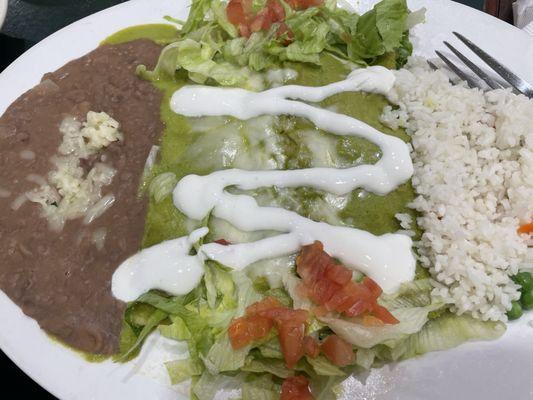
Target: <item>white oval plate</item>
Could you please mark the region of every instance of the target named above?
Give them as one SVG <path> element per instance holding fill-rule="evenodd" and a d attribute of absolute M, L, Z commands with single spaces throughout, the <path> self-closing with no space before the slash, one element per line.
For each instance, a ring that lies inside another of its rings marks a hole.
<path fill-rule="evenodd" d="M 352 379 L 349 399 L 405 399 L 416 400 L 473 399 L 496 400 L 511 398 L 515 400 L 533 398 L 533 328 L 528 324 L 533 315 L 526 315 L 517 323 L 512 324 L 503 338 L 494 342 L 466 344 L 452 350 L 429 354 L 422 357 L 372 371 L 363 382 Z M 26 316 L 0 291 L 0 313 L 3 323 L 0 332 L 0 347 L 15 363 L 37 382 L 61 400 L 186 399 L 187 396 L 134 372 L 134 364 L 118 365 L 108 362 L 97 364 L 88 363 L 74 353 L 48 339 L 33 320 Z M 95 48 L 101 40 L 118 30 L 131 25 L 164 22 L 161 17 L 169 15 L 185 19 L 188 8 L 188 0 L 132 0 L 81 20 L 59 31 L 32 48 L 17 60 L 0 75 L 0 115 L 20 95 L 38 83 L 44 73 L 58 68 L 70 60 L 81 56 Z M 432 58 L 434 49 L 443 49 L 442 40 L 455 41 L 451 31 L 461 32 L 527 80 L 533 83 L 533 38 L 515 28 L 475 10 L 447 0 L 409 0 L 410 9 L 427 8 L 427 23 L 415 28 L 415 52 Z M 360 6 L 363 10 L 369 8 L 376 0 L 362 0 Z"/>

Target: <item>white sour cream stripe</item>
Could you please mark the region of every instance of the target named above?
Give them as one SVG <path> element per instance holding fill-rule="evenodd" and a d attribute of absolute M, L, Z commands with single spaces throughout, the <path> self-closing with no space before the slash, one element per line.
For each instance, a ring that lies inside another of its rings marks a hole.
<path fill-rule="evenodd" d="M 228 170 L 218 171 L 205 177 L 187 176 L 179 184 L 176 192 L 189 185 L 209 185 L 209 188 L 203 187 L 201 192 L 193 193 L 198 198 L 185 201 L 196 206 L 183 212 L 194 219 L 203 219 L 213 207 L 213 198 L 201 198 L 207 192 L 217 192 L 222 188 L 233 185 L 243 189 L 252 189 L 263 186 L 293 187 L 300 186 L 309 186 L 339 195 L 346 194 L 358 187 L 382 195 L 388 193 L 412 177 L 413 169 L 408 146 L 399 138 L 384 134 L 357 119 L 286 98 L 316 102 L 321 101 L 335 94 L 348 91 L 362 91 L 386 94 L 392 88 L 395 78 L 392 72 L 382 67 L 371 67 L 366 69 L 353 71 L 346 80 L 321 87 L 285 86 L 258 93 L 240 89 L 200 86 L 186 86 L 177 91 L 171 99 L 171 107 L 176 113 L 191 117 L 208 116 L 231 116 L 241 119 L 248 119 L 264 115 L 294 115 L 309 119 L 320 129 L 340 135 L 361 137 L 374 143 L 382 149 L 382 156 L 378 163 L 371 165 L 361 165 L 347 169 L 327 168 L 312 168 L 296 170 L 274 171 L 254 171 Z M 186 202 L 178 200 L 182 206 Z M 202 182 L 194 182 L 199 178 Z"/>
<path fill-rule="evenodd" d="M 302 246 L 319 239 L 327 252 L 347 265 L 363 272 L 371 277 L 387 292 L 393 292 L 402 282 L 413 280 L 415 261 L 411 251 L 412 240 L 405 235 L 391 234 L 377 236 L 365 231 L 315 222 L 290 211 L 275 207 L 260 207 L 252 196 L 232 195 L 224 190 L 231 185 L 246 190 L 267 186 L 288 187 L 308 186 L 339 195 L 347 194 L 358 187 L 382 195 L 389 193 L 412 177 L 413 169 L 408 146 L 400 139 L 384 134 L 354 118 L 316 107 L 293 99 L 317 102 L 338 93 L 349 91 L 362 91 L 386 94 L 394 85 L 394 75 L 382 66 L 353 71 L 346 80 L 321 87 L 285 86 L 257 93 L 239 89 L 199 86 L 186 86 L 177 91 L 171 99 L 171 108 L 177 113 L 188 116 L 231 116 L 241 119 L 248 119 L 262 115 L 293 115 L 309 119 L 319 128 L 334 134 L 362 137 L 378 145 L 382 151 L 382 157 L 375 165 L 360 165 L 347 169 L 320 168 L 280 171 L 247 171 L 235 169 L 218 171 L 206 176 L 188 175 L 179 182 L 174 191 L 174 205 L 190 218 L 200 220 L 210 213 L 229 222 L 239 229 L 247 231 L 274 230 L 283 234 L 255 242 L 225 246 L 214 243 L 203 245 L 199 251 L 199 258 L 206 257 L 239 270 L 259 260 L 295 253 Z M 154 257 L 164 243 L 144 251 L 154 250 Z M 169 275 L 159 277 L 159 282 L 176 277 Z M 133 289 L 129 297 L 135 292 L 139 295 L 143 293 Z M 158 263 L 166 262 L 163 255 Z"/>
<path fill-rule="evenodd" d="M 159 289 L 175 295 L 184 295 L 194 289 L 200 281 L 204 273 L 203 264 L 205 260 L 201 254 L 189 255 L 194 244 L 208 233 L 208 228 L 202 228 L 193 232 L 188 236 L 166 241 L 141 251 L 123 262 L 113 275 L 112 280 L 112 292 L 115 297 L 126 302 L 134 301 L 141 295 L 152 289 Z"/>

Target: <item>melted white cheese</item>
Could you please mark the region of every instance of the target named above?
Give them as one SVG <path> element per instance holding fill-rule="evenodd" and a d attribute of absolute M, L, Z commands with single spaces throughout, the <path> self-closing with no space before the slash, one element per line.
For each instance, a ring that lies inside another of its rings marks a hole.
<path fill-rule="evenodd" d="M 201 265 L 204 256 L 239 270 L 259 260 L 295 253 L 303 246 L 318 240 L 324 244 L 325 251 L 345 264 L 370 276 L 387 292 L 392 292 L 402 283 L 413 279 L 415 266 L 410 237 L 399 234 L 374 235 L 366 231 L 316 222 L 284 209 L 275 207 L 260 207 L 252 196 L 229 194 L 225 189 L 231 185 L 246 190 L 267 186 L 288 187 L 308 186 L 338 195 L 345 195 L 358 187 L 383 196 L 411 178 L 413 169 L 408 147 L 402 140 L 382 133 L 359 120 L 301 102 L 318 102 L 335 94 L 348 91 L 362 91 L 386 94 L 394 85 L 394 75 L 382 66 L 353 71 L 346 80 L 321 87 L 285 86 L 258 93 L 245 90 L 202 86 L 186 86 L 175 92 L 171 100 L 171 108 L 177 113 L 187 116 L 231 116 L 241 119 L 248 119 L 264 115 L 293 115 L 308 119 L 319 128 L 334 134 L 361 137 L 378 145 L 382 151 L 382 158 L 375 165 L 360 165 L 346 169 L 328 168 L 312 168 L 297 170 L 251 171 L 235 169 L 218 171 L 206 176 L 188 175 L 178 182 L 173 194 L 174 205 L 190 218 L 200 220 L 210 213 L 244 231 L 272 230 L 279 231 L 280 235 L 249 243 L 225 246 L 213 243 L 200 246 L 196 268 L 187 270 L 193 280 L 177 274 L 173 269 L 184 268 L 174 259 L 163 259 L 169 241 L 146 250 L 153 258 L 136 266 L 137 275 L 127 283 L 120 282 L 121 288 L 135 287 L 127 297 L 132 299 L 134 291 L 138 296 L 150 288 L 164 289 L 173 294 L 182 294 L 192 281 L 199 281 L 203 269 Z M 150 274 L 144 273 L 140 269 L 150 269 Z M 115 275 L 122 274 L 122 265 Z"/>

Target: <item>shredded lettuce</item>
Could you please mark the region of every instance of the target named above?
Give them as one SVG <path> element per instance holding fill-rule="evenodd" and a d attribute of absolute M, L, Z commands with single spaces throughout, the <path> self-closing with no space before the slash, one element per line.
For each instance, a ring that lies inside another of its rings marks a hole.
<path fill-rule="evenodd" d="M 138 335 L 135 335 L 133 328 L 129 324 L 125 327 L 126 333 L 122 338 L 129 338 L 129 341 L 124 341 L 121 344 L 121 354 L 116 358 L 120 361 L 126 361 L 137 354 L 138 351 L 147 337 L 161 322 L 167 318 L 168 314 L 160 310 L 154 310 L 140 331 Z"/>
<path fill-rule="evenodd" d="M 326 358 L 322 356 L 315 357 L 317 358 L 306 357 L 307 362 L 311 365 L 314 371 L 317 375 L 324 376 L 341 376 L 345 377 L 346 373 L 341 369 L 333 364 Z"/>
<path fill-rule="evenodd" d="M 316 358 L 304 357 L 292 371 L 286 368 L 278 338 L 274 332 L 266 338 L 237 350 L 232 348 L 226 329 L 232 319 L 243 315 L 247 306 L 269 295 L 276 294 L 292 303 L 312 307 L 308 300 L 301 298 L 295 288 L 300 282 L 294 271 L 294 259 L 290 257 L 261 270 L 237 271 L 231 272 L 216 263 L 208 263 L 202 284 L 187 296 L 169 297 L 157 292 L 149 292 L 129 306 L 122 338 L 125 344 L 121 348 L 124 357 L 129 357 L 136 352 L 148 334 L 157 328 L 165 338 L 187 342 L 189 349 L 189 358 L 165 363 L 171 382 L 175 384 L 193 378 L 192 390 L 197 399 L 227 398 L 232 399 L 278 399 L 281 381 L 290 376 L 303 373 L 311 378 L 315 399 L 336 400 L 342 392 L 342 383 L 350 373 L 386 362 L 413 357 L 430 351 L 443 350 L 473 339 L 495 339 L 505 331 L 505 324 L 479 321 L 467 316 L 457 316 L 448 312 L 443 305 L 430 297 L 431 281 L 427 278 L 404 284 L 394 295 L 383 295 L 380 300 L 401 322 L 395 325 L 365 326 L 356 319 L 346 319 L 337 315 L 328 315 L 311 321 L 306 333 L 322 339 L 333 332 L 353 345 L 356 352 L 355 364 L 344 368 L 337 367 L 322 354 Z M 439 309 L 438 317 L 430 319 L 428 314 Z"/>
<path fill-rule="evenodd" d="M 195 31 L 202 27 L 204 21 L 204 17 L 210 10 L 215 3 L 219 3 L 219 1 L 199 0 L 193 0 L 190 9 L 189 14 L 187 19 L 183 25 L 181 30 L 185 35 Z"/>
<path fill-rule="evenodd" d="M 288 271 L 283 276 L 283 282 L 285 289 L 291 297 L 293 301 L 293 308 L 298 309 L 310 310 L 312 305 L 311 301 L 307 298 L 301 296 L 297 289 L 298 285 L 301 283 L 301 279 Z"/>
<path fill-rule="evenodd" d="M 192 378 L 192 398 L 199 399 L 278 400 L 283 379 L 298 373 L 309 375 L 316 400 L 335 400 L 342 391 L 342 382 L 348 374 L 386 362 L 413 357 L 429 351 L 445 349 L 473 339 L 495 339 L 505 330 L 503 324 L 482 322 L 466 316 L 454 316 L 431 296 L 431 280 L 427 277 L 405 284 L 394 294 L 381 296 L 379 302 L 401 321 L 397 325 L 364 326 L 359 319 L 348 319 L 333 313 L 319 318 L 310 317 L 306 334 L 321 340 L 334 332 L 353 345 L 356 352 L 355 365 L 338 368 L 323 355 L 314 358 L 304 357 L 293 370 L 287 369 L 276 332 L 260 341 L 236 350 L 231 345 L 227 330 L 232 320 L 245 314 L 246 307 L 270 295 L 288 307 L 313 311 L 313 304 L 296 289 L 302 282 L 295 272 L 295 255 L 258 263 L 243 271 L 233 271 L 212 261 L 205 262 L 205 274 L 200 285 L 186 296 L 172 297 L 157 291 L 151 291 L 127 306 L 121 338 L 119 361 L 135 356 L 146 337 L 156 329 L 166 338 L 188 343 L 189 358 L 165 363 L 171 382 L 176 384 Z M 329 60 L 342 67 L 342 74 L 358 65 L 381 64 L 393 68 L 403 65 L 412 51 L 408 30 L 423 19 L 423 11 L 410 13 L 404 0 L 383 0 L 363 16 L 348 12 L 329 0 L 322 6 L 295 11 L 282 2 L 286 12 L 285 22 L 295 38 L 289 43 L 275 35 L 279 26 L 275 25 L 268 31 L 255 32 L 249 38 L 239 37 L 237 29 L 227 19 L 224 2 L 220 0 L 193 0 L 189 17 L 182 25 L 177 40 L 165 47 L 156 66 L 151 72 L 141 65 L 137 71 L 142 77 L 154 81 L 163 80 L 179 87 L 187 76 L 192 82 L 261 90 L 264 86 L 262 72 L 268 69 L 290 67 L 302 72 L 304 82 L 312 81 L 326 69 L 335 79 Z M 345 139 L 335 140 L 296 119 L 287 117 L 261 117 L 246 121 L 218 117 L 178 120 L 191 126 L 179 162 L 190 167 L 185 171 L 203 174 L 226 168 L 263 169 L 288 169 L 323 166 L 347 167 L 363 156 L 365 162 L 376 162 L 380 155 L 370 147 Z M 358 226 L 354 216 L 361 215 L 349 199 L 341 214 L 327 194 L 305 188 L 291 189 L 270 188 L 253 192 L 259 204 L 287 208 L 318 221 Z M 150 193 L 155 204 L 164 205 L 182 171 L 166 166 L 158 169 L 150 185 Z M 210 229 L 210 239 L 224 239 L 234 242 L 245 242 L 268 236 L 271 232 L 242 232 L 221 220 L 212 217 L 206 222 Z M 369 219 L 374 226 L 382 226 L 388 233 L 396 226 L 386 226 L 379 220 Z M 265 0 L 253 0 L 253 10 L 259 10 L 266 4 Z M 344 107 L 341 101 L 323 106 Z M 322 165 L 326 154 L 331 160 Z"/>
<path fill-rule="evenodd" d="M 391 52 L 401 45 L 402 38 L 407 26 L 407 20 L 409 12 L 406 2 L 402 0 L 388 0 L 376 4 L 373 11 L 376 15 L 376 26 L 382 41 L 385 52 Z"/>
<path fill-rule="evenodd" d="M 399 324 L 378 326 L 366 326 L 360 323 L 350 321 L 345 319 L 332 317 L 321 317 L 320 320 L 330 328 L 338 335 L 349 343 L 362 348 L 370 348 L 380 343 L 402 339 L 421 330 L 428 320 L 428 313 L 441 307 L 441 304 L 435 304 L 424 307 L 418 307 L 390 310 L 393 315 L 400 321 Z"/>
<path fill-rule="evenodd" d="M 166 325 L 160 325 L 158 329 L 161 335 L 169 339 L 172 339 L 178 341 L 187 341 L 192 339 L 192 335 L 184 320 L 180 317 L 176 315 L 173 315 L 169 317 L 173 323 Z"/>
<path fill-rule="evenodd" d="M 279 342 L 277 339 L 272 339 L 268 341 L 267 341 L 259 346 L 258 349 L 263 357 L 266 358 L 283 359 L 283 356 Z"/>
<path fill-rule="evenodd" d="M 313 377 L 311 384 L 312 392 L 314 396 L 315 400 L 335 400 L 343 398 L 346 398 L 342 384 L 346 377 L 332 376 L 319 376 Z"/>
<path fill-rule="evenodd" d="M 227 334 L 225 334 L 214 343 L 207 355 L 203 360 L 204 364 L 211 374 L 217 374 L 221 372 L 240 370 L 245 364 L 247 355 L 252 347 L 253 346 L 249 345 L 239 349 L 233 349 L 230 342 Z"/>
<path fill-rule="evenodd" d="M 234 271 L 232 274 L 233 279 L 237 288 L 237 295 L 238 301 L 236 313 L 236 316 L 242 316 L 245 312 L 246 307 L 256 302 L 261 300 L 263 297 L 254 287 L 252 280 L 247 276 L 247 274 L 241 271 Z"/>
<path fill-rule="evenodd" d="M 118 355 L 114 357 L 114 361 L 120 361 L 124 362 L 128 360 L 137 354 L 133 353 L 129 358 L 124 356 L 134 345 L 137 339 L 137 335 L 135 331 L 131 325 L 125 320 L 123 320 L 120 338 L 119 345 L 119 351 Z"/>
<path fill-rule="evenodd" d="M 493 340 L 502 336 L 506 329 L 505 324 L 501 322 L 483 321 L 473 318 L 467 315 L 458 316 L 453 314 L 448 313 L 438 318 L 430 321 L 416 334 L 411 335 L 392 349 L 391 356 L 392 360 L 405 359 L 430 352 L 449 349 L 471 340 Z"/>
<path fill-rule="evenodd" d="M 207 262 L 204 280 L 207 292 L 206 294 L 209 307 L 213 309 L 220 305 L 221 305 L 223 309 L 231 309 L 236 307 L 237 303 L 235 293 L 236 287 L 231 273 L 214 262 Z M 244 288 L 238 288 L 238 295 L 243 292 Z"/>
<path fill-rule="evenodd" d="M 208 372 L 204 372 L 198 381 L 193 385 L 192 392 L 198 400 L 212 400 L 216 399 L 233 400 L 242 400 L 242 392 L 241 388 L 245 380 L 245 374 L 240 374 L 233 376 L 220 374 L 212 375 Z"/>
<path fill-rule="evenodd" d="M 366 370 L 370 369 L 374 363 L 376 352 L 374 349 L 369 349 L 361 348 L 357 350 L 356 359 L 356 364 Z"/>
<path fill-rule="evenodd" d="M 199 42 L 189 38 L 186 38 L 168 45 L 162 52 L 158 63 L 154 71 L 147 71 L 146 67 L 141 65 L 136 69 L 140 76 L 150 80 L 157 80 L 160 74 L 173 76 L 176 70 L 182 68 L 189 72 L 189 78 L 193 81 L 200 84 L 206 83 L 209 78 L 224 86 L 239 86 L 250 89 L 256 89 L 254 77 L 251 71 L 244 67 L 240 67 L 224 61 L 217 62 L 212 59 L 218 50 L 213 45 L 207 42 Z"/>
<path fill-rule="evenodd" d="M 254 356 L 249 356 L 242 370 L 246 372 L 261 373 L 268 373 L 283 379 L 293 375 L 295 373 L 287 368 L 283 360 L 275 358 L 266 358 Z"/>
<path fill-rule="evenodd" d="M 281 384 L 275 383 L 270 375 L 264 374 L 245 381 L 242 386 L 242 400 L 279 400 L 279 395 L 281 388 Z"/>
<path fill-rule="evenodd" d="M 405 0 L 383 0 L 367 13 L 361 16 L 338 7 L 335 2 L 327 2 L 323 5 L 299 11 L 293 10 L 282 1 L 286 14 L 284 22 L 292 33 L 289 44 L 286 35 L 278 36 L 279 23 L 274 24 L 268 31 L 254 32 L 249 38 L 239 37 L 236 27 L 228 21 L 225 10 L 226 3 L 219 0 L 193 0 L 187 21 L 183 24 L 177 41 L 168 45 L 162 52 L 156 68 L 149 72 L 145 66 L 139 66 L 138 73 L 148 80 L 157 80 L 162 76 L 172 76 L 180 69 L 186 70 L 190 79 L 201 84 L 213 82 L 223 86 L 237 86 L 260 91 L 264 84 L 257 72 L 280 66 L 287 61 L 320 65 L 321 55 L 328 53 L 342 60 L 358 65 L 385 63 L 392 67 L 403 66 L 412 50 L 408 35 L 409 28 L 420 19 L 420 13 L 410 18 L 410 13 Z M 261 9 L 266 2 L 254 2 L 254 9 Z"/>
<path fill-rule="evenodd" d="M 403 284 L 397 292 L 392 295 L 383 294 L 379 300 L 400 322 L 398 324 L 378 326 L 365 326 L 360 321 L 331 316 L 325 316 L 318 319 L 342 338 L 358 348 L 369 349 L 379 344 L 385 344 L 391 347 L 408 336 L 419 332 L 428 321 L 430 313 L 443 308 L 444 304 L 432 298 L 431 293 L 432 287 L 429 279 L 422 279 Z M 366 365 L 369 361 L 361 361 Z"/>
<path fill-rule="evenodd" d="M 173 190 L 177 183 L 177 178 L 175 174 L 171 172 L 166 172 L 158 175 L 151 180 L 149 187 L 149 193 L 153 196 L 156 203 L 158 203 L 171 194 Z"/>
<path fill-rule="evenodd" d="M 269 374 L 246 374 L 242 373 L 235 375 L 212 375 L 206 372 L 201 377 L 193 386 L 193 393 L 198 400 L 211 400 L 215 399 L 234 400 L 278 400 L 281 387 L 280 383 L 275 381 Z"/>
<path fill-rule="evenodd" d="M 202 365 L 196 360 L 188 358 L 188 359 L 171 361 L 164 364 L 166 368 L 172 385 L 175 385 L 191 378 L 194 376 L 198 376 L 202 374 L 203 370 Z"/>
<path fill-rule="evenodd" d="M 127 357 L 135 351 L 150 332 L 159 325 L 159 331 L 163 336 L 176 340 L 187 341 L 191 359 L 196 362 L 212 353 L 214 345 L 224 333 L 231 320 L 235 316 L 237 302 L 236 298 L 237 294 L 236 290 L 228 291 L 228 284 L 221 278 L 216 286 L 226 291 L 222 295 L 219 291 L 216 297 L 221 299 L 212 309 L 207 300 L 205 283 L 186 296 L 176 297 L 168 297 L 157 292 L 150 292 L 142 296 L 134 303 L 130 305 L 129 310 L 134 310 L 139 307 L 139 304 L 152 306 L 153 313 L 134 342 L 126 349 L 121 349 L 122 357 Z M 129 319 L 130 323 L 126 331 L 136 325 Z M 224 278 L 225 271 L 214 272 Z M 170 323 L 160 324 L 165 320 L 170 320 Z M 127 315 L 132 312 L 127 311 Z"/>
<path fill-rule="evenodd" d="M 425 278 L 402 284 L 398 291 L 391 295 L 383 294 L 380 298 L 380 303 L 388 309 L 392 309 L 429 306 L 432 302 L 431 292 L 433 288 L 430 278 Z"/>

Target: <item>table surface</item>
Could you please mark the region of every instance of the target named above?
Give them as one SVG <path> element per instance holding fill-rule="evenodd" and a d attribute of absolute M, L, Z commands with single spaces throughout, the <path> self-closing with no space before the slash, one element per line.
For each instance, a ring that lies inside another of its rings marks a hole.
<path fill-rule="evenodd" d="M 23 52 L 37 42 L 61 28 L 83 17 L 100 10 L 125 1 L 124 0 L 9 0 L 8 13 L 0 34 L 0 71 Z M 29 398 L 41 400 L 55 399 L 55 398 L 42 389 L 29 378 L 0 351 L 0 369 L 3 373 L 4 390 L 9 390 L 9 386 L 17 392 L 18 398 Z M 483 8 L 484 0 L 460 0 L 459 2 L 481 9 Z"/>

